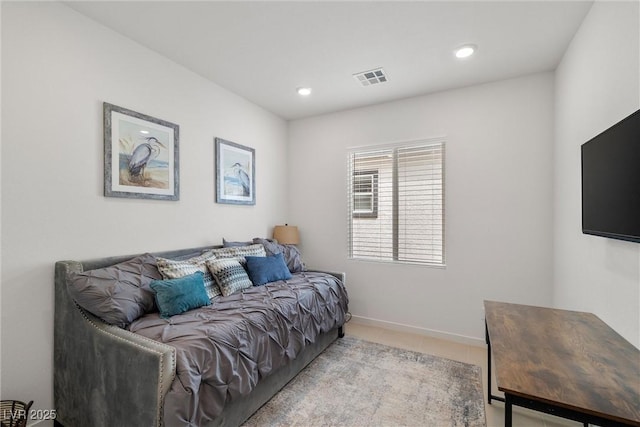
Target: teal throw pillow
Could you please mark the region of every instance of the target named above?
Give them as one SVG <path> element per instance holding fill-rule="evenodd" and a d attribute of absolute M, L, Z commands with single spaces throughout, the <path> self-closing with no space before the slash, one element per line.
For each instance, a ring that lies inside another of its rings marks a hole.
<path fill-rule="evenodd" d="M 254 286 L 259 286 L 270 282 L 290 279 L 292 276 L 284 260 L 282 253 L 279 253 L 272 256 L 264 257 L 245 256 L 248 275 Z"/>
<path fill-rule="evenodd" d="M 161 316 L 165 318 L 197 308 L 211 304 L 206 292 L 204 284 L 203 273 L 198 271 L 190 275 L 175 279 L 159 280 L 151 282 L 150 287 L 155 293 L 156 302 Z"/>

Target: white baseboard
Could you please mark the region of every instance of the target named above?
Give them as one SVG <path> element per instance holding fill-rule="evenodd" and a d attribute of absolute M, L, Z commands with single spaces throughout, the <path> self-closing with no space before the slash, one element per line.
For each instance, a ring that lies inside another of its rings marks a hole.
<path fill-rule="evenodd" d="M 485 347 L 485 340 L 473 337 L 446 332 L 425 328 L 419 327 L 393 322 L 370 318 L 356 315 L 352 315 L 351 323 L 377 327 L 390 330 L 409 333 L 431 337 L 455 342 L 480 347 Z"/>

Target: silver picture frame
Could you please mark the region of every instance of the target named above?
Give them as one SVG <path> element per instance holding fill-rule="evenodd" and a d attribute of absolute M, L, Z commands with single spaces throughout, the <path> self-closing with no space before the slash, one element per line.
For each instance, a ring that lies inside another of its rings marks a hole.
<path fill-rule="evenodd" d="M 179 201 L 179 125 L 105 102 L 103 106 L 104 122 L 104 197 L 112 197 Z"/>
<path fill-rule="evenodd" d="M 220 138 L 215 138 L 215 158 L 216 202 L 224 204 L 249 205 L 255 205 L 256 201 L 255 158 L 255 150 L 251 148 Z"/>

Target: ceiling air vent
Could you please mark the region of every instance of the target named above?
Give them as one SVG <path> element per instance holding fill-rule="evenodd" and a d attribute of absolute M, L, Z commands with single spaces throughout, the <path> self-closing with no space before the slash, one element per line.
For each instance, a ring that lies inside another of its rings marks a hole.
<path fill-rule="evenodd" d="M 387 81 L 387 76 L 382 68 L 366 71 L 354 74 L 354 78 L 363 86 L 368 86 L 385 82 Z"/>

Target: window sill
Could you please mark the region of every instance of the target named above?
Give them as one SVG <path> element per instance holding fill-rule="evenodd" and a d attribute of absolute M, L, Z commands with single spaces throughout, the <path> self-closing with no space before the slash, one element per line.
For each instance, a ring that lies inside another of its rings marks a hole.
<path fill-rule="evenodd" d="M 359 258 L 349 257 L 348 261 L 369 263 L 378 264 L 383 264 L 405 266 L 407 265 L 412 266 L 432 268 L 441 269 L 446 269 L 447 265 L 445 264 L 428 263 L 420 262 L 403 261 L 389 260 L 383 260 L 371 258 Z"/>

